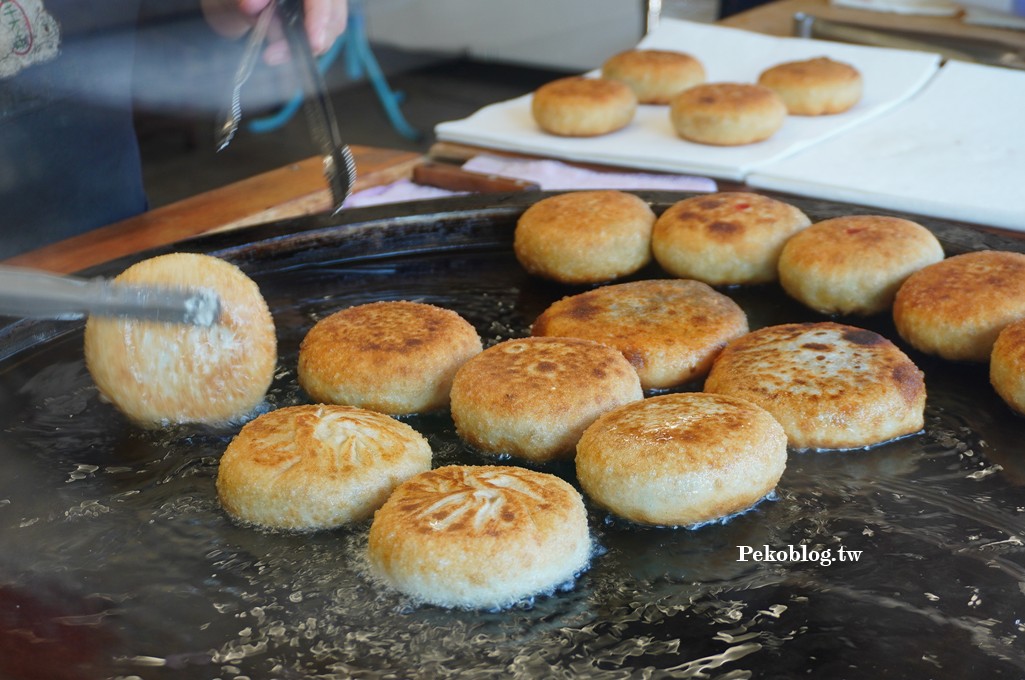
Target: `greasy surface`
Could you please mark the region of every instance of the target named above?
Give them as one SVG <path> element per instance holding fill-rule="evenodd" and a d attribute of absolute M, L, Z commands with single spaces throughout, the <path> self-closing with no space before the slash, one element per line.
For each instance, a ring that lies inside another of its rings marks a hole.
<path fill-rule="evenodd" d="M 537 89 L 532 98 L 532 114 L 539 127 L 546 132 L 562 136 L 595 136 L 609 133 L 624 127 L 632 121 L 637 105 L 637 98 L 629 86 L 621 82 L 600 78 L 569 77 L 550 82 Z"/>
<path fill-rule="evenodd" d="M 741 83 L 708 83 L 692 87 L 677 95 L 670 101 L 670 118 L 676 132 L 684 139 L 703 144 L 732 146 L 754 143 L 768 138 L 782 127 L 787 113 L 786 106 L 776 93 L 760 85 Z"/>
<path fill-rule="evenodd" d="M 639 378 L 630 363 L 614 348 L 587 340 L 572 338 L 522 338 L 508 341 L 492 346 L 460 368 L 453 383 L 451 413 L 460 437 L 482 451 L 511 455 L 535 461 L 546 461 L 573 456 L 574 448 L 582 432 L 600 415 L 608 410 L 643 397 Z"/>
<path fill-rule="evenodd" d="M 575 464 L 578 480 L 588 496 L 617 515 L 639 523 L 661 525 L 687 525 L 708 521 L 747 509 L 772 490 L 785 469 L 787 454 L 787 437 L 779 423 L 766 410 L 742 399 L 714 394 L 686 393 L 656 396 L 606 413 L 587 429 L 579 442 Z"/>
<path fill-rule="evenodd" d="M 675 276 L 695 279 L 713 285 L 725 285 L 767 283 L 777 279 L 777 262 L 784 245 L 790 237 L 810 224 L 810 220 L 800 209 L 778 200 L 750 192 L 719 192 L 719 193 L 685 199 L 673 205 L 659 216 L 652 233 L 652 249 L 655 258 L 662 267 Z"/>
<path fill-rule="evenodd" d="M 611 190 L 569 192 L 544 199 L 527 209 L 517 222 L 513 245 L 516 257 L 530 273 L 563 283 L 578 284 L 606 282 L 635 272 L 651 261 L 651 236 L 656 217 L 645 201 L 630 193 Z"/>
<path fill-rule="evenodd" d="M 922 428 L 926 394 L 923 374 L 907 356 L 889 340 L 872 331 L 833 322 L 820 322 L 807 324 L 786 324 L 759 329 L 728 345 L 718 357 L 705 383 L 704 390 L 748 399 L 769 411 L 783 425 L 792 448 L 841 449 L 865 447 L 918 431 Z"/>
<path fill-rule="evenodd" d="M 900 335 L 915 348 L 947 359 L 983 362 L 988 361 L 997 335 L 1008 324 L 1025 316 L 1025 253 L 981 251 L 952 257 L 923 269 L 909 277 L 897 292 L 893 311 L 895 324 Z"/>
<path fill-rule="evenodd" d="M 796 235 L 786 243 L 779 260 L 779 276 L 781 285 L 787 293 L 817 311 L 827 314 L 835 313 L 868 315 L 888 311 L 901 284 L 913 273 L 944 258 L 943 249 L 937 238 L 925 228 L 912 221 L 888 216 L 858 215 L 822 221 Z"/>
<path fill-rule="evenodd" d="M 623 82 L 630 86 L 641 104 L 668 104 L 672 97 L 685 89 L 704 82 L 706 78 L 706 73 L 703 65 L 698 59 L 687 53 L 665 50 L 628 50 L 610 57 L 602 66 L 602 77 Z"/>
<path fill-rule="evenodd" d="M 1021 320 L 1011 323 L 1002 330 L 995 341 L 990 362 L 990 380 L 996 391 L 1006 403 L 1020 414 L 1025 414 L 1025 316 Z"/>
<path fill-rule="evenodd" d="M 298 377 L 301 385 L 315 401 L 352 405 L 397 415 L 436 410 L 447 406 L 453 377 L 457 369 L 467 360 L 482 350 L 481 340 L 473 326 L 455 312 L 433 305 L 400 300 L 371 303 L 340 310 L 319 321 L 304 338 L 299 354 Z"/>
<path fill-rule="evenodd" d="M 799 115 L 819 115 L 840 113 L 854 106 L 861 98 L 863 86 L 862 76 L 854 66 L 824 57 L 818 57 L 812 59 L 788 62 L 769 68 L 759 76 L 758 83 L 775 91 L 783 100 L 790 114 Z"/>
<path fill-rule="evenodd" d="M 259 405 L 271 383 L 277 359 L 274 321 L 257 285 L 235 266 L 210 256 L 184 253 L 161 256 L 138 263 L 115 277 L 118 284 L 158 284 L 174 288 L 206 288 L 217 292 L 222 306 L 218 323 L 208 328 L 98 316 L 88 320 L 84 340 L 84 352 L 89 369 L 100 391 L 132 420 L 154 428 L 170 423 L 223 423 L 244 418 Z"/>
<path fill-rule="evenodd" d="M 372 580 L 364 560 L 369 522 L 313 533 L 263 532 L 236 522 L 219 506 L 215 485 L 218 461 L 238 427 L 179 427 L 140 431 L 100 398 L 82 362 L 80 323 L 31 321 L 0 329 L 0 454 L 5 474 L 0 476 L 0 608 L 18 630 L 4 633 L 0 667 L 10 679 L 37 678 L 48 663 L 49 678 L 138 677 L 156 680 L 214 678 L 673 677 L 843 677 L 849 680 L 1021 678 L 1025 667 L 1021 613 L 1025 608 L 1025 548 L 1020 544 L 1025 468 L 1020 454 L 1025 425 L 990 387 L 985 365 L 950 362 L 909 350 L 884 314 L 858 321 L 898 343 L 926 373 L 929 387 L 924 432 L 864 451 L 792 453 L 774 494 L 749 512 L 693 530 L 646 528 L 620 519 L 585 500 L 596 556 L 571 588 L 497 612 L 446 610 L 417 604 Z M 256 280 L 273 310 L 279 333 L 279 368 L 267 398 L 268 408 L 304 403 L 309 399 L 295 383 L 299 342 L 316 321 L 341 308 L 384 299 L 415 299 L 453 309 L 475 326 L 487 345 L 529 334 L 529 323 L 554 300 L 579 291 L 527 275 L 511 253 L 513 227 L 522 210 L 546 194 L 462 198 L 348 212 L 327 220 L 282 223 L 187 244 L 229 258 Z M 746 311 L 752 327 L 823 318 L 786 296 L 775 284 L 725 290 Z M 430 440 L 437 466 L 492 464 L 457 437 L 451 419 L 442 413 L 402 418 Z M 738 545 L 861 551 L 859 561 L 738 561 Z M 950 254 L 988 247 L 1025 251 L 1025 243 L 924 218 Z M 803 199 L 793 202 L 816 221 L 866 209 Z M 686 195 L 647 193 L 657 214 Z M 575 483 L 572 465 L 554 462 L 538 468 Z M 666 276 L 654 265 L 637 276 Z"/>
<path fill-rule="evenodd" d="M 266 527 L 299 530 L 325 529 L 368 518 L 377 509 L 400 482 L 431 467 L 432 455 L 428 442 L 411 427 L 382 414 L 352 407 L 331 405 L 302 405 L 278 409 L 262 415 L 246 424 L 228 446 L 220 460 L 217 482 L 218 496 L 226 511 L 242 521 Z"/>
<path fill-rule="evenodd" d="M 450 607 L 485 608 L 507 605 L 529 595 L 556 588 L 586 566 L 591 550 L 585 509 L 577 490 L 556 476 L 510 466 L 445 466 L 415 477 L 400 485 L 374 517 L 369 533 L 368 556 L 375 574 L 392 586 L 418 600 Z"/>
<path fill-rule="evenodd" d="M 731 299 L 701 282 L 691 280 L 661 279 L 609 285 L 562 299 L 550 306 L 534 322 L 530 331 L 536 336 L 565 336 L 585 338 L 613 346 L 621 351 L 635 368 L 645 389 L 673 387 L 704 376 L 715 357 L 726 343 L 744 334 L 748 329 L 745 313 Z"/>

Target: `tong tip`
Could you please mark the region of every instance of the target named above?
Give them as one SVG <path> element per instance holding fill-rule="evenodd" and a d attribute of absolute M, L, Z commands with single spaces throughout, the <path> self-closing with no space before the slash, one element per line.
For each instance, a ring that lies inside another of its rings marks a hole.
<path fill-rule="evenodd" d="M 216 292 L 210 289 L 197 289 L 185 302 L 185 322 L 200 327 L 208 328 L 216 324 L 220 318 L 222 309 L 219 297 Z"/>

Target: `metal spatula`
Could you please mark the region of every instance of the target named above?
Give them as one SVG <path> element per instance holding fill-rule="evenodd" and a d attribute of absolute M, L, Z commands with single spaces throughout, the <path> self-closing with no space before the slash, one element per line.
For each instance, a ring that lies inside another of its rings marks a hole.
<path fill-rule="evenodd" d="M 32 269 L 4 266 L 0 266 L 0 315 L 34 318 L 76 319 L 89 315 L 113 316 L 208 327 L 216 324 L 222 311 L 218 295 L 210 289 L 182 289 L 119 284 L 104 278 L 89 279 L 57 275 Z"/>

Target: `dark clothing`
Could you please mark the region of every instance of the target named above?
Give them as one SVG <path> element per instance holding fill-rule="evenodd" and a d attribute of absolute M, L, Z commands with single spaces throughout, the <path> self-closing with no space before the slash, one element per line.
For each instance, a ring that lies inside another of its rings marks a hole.
<path fill-rule="evenodd" d="M 58 23 L 61 35 L 59 53 L 51 61 L 27 65 L 19 72 L 0 81 L 0 259 L 144 212 L 146 207 L 139 153 L 132 123 L 132 69 L 138 0 L 42 0 L 46 10 Z M 0 6 L 10 6 L 30 0 L 0 0 Z"/>

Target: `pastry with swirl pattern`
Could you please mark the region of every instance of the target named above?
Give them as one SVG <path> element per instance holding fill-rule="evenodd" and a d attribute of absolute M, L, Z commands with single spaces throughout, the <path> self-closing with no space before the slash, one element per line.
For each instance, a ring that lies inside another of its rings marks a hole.
<path fill-rule="evenodd" d="M 421 602 L 448 608 L 483 609 L 501 608 L 538 594 L 548 593 L 568 582 L 587 566 L 591 553 L 591 541 L 582 497 L 570 484 L 553 475 L 509 466 L 447 466 L 417 475 L 401 484 L 375 514 L 369 535 L 368 556 L 372 573 L 387 585 Z"/>
<path fill-rule="evenodd" d="M 427 440 L 409 426 L 383 414 L 353 407 L 336 405 L 301 405 L 282 408 L 262 415 L 245 425 L 228 446 L 221 459 L 216 484 L 220 503 L 230 515 L 245 522 L 267 528 L 307 531 L 331 528 L 370 517 L 400 482 L 431 468 L 432 452 Z"/>

